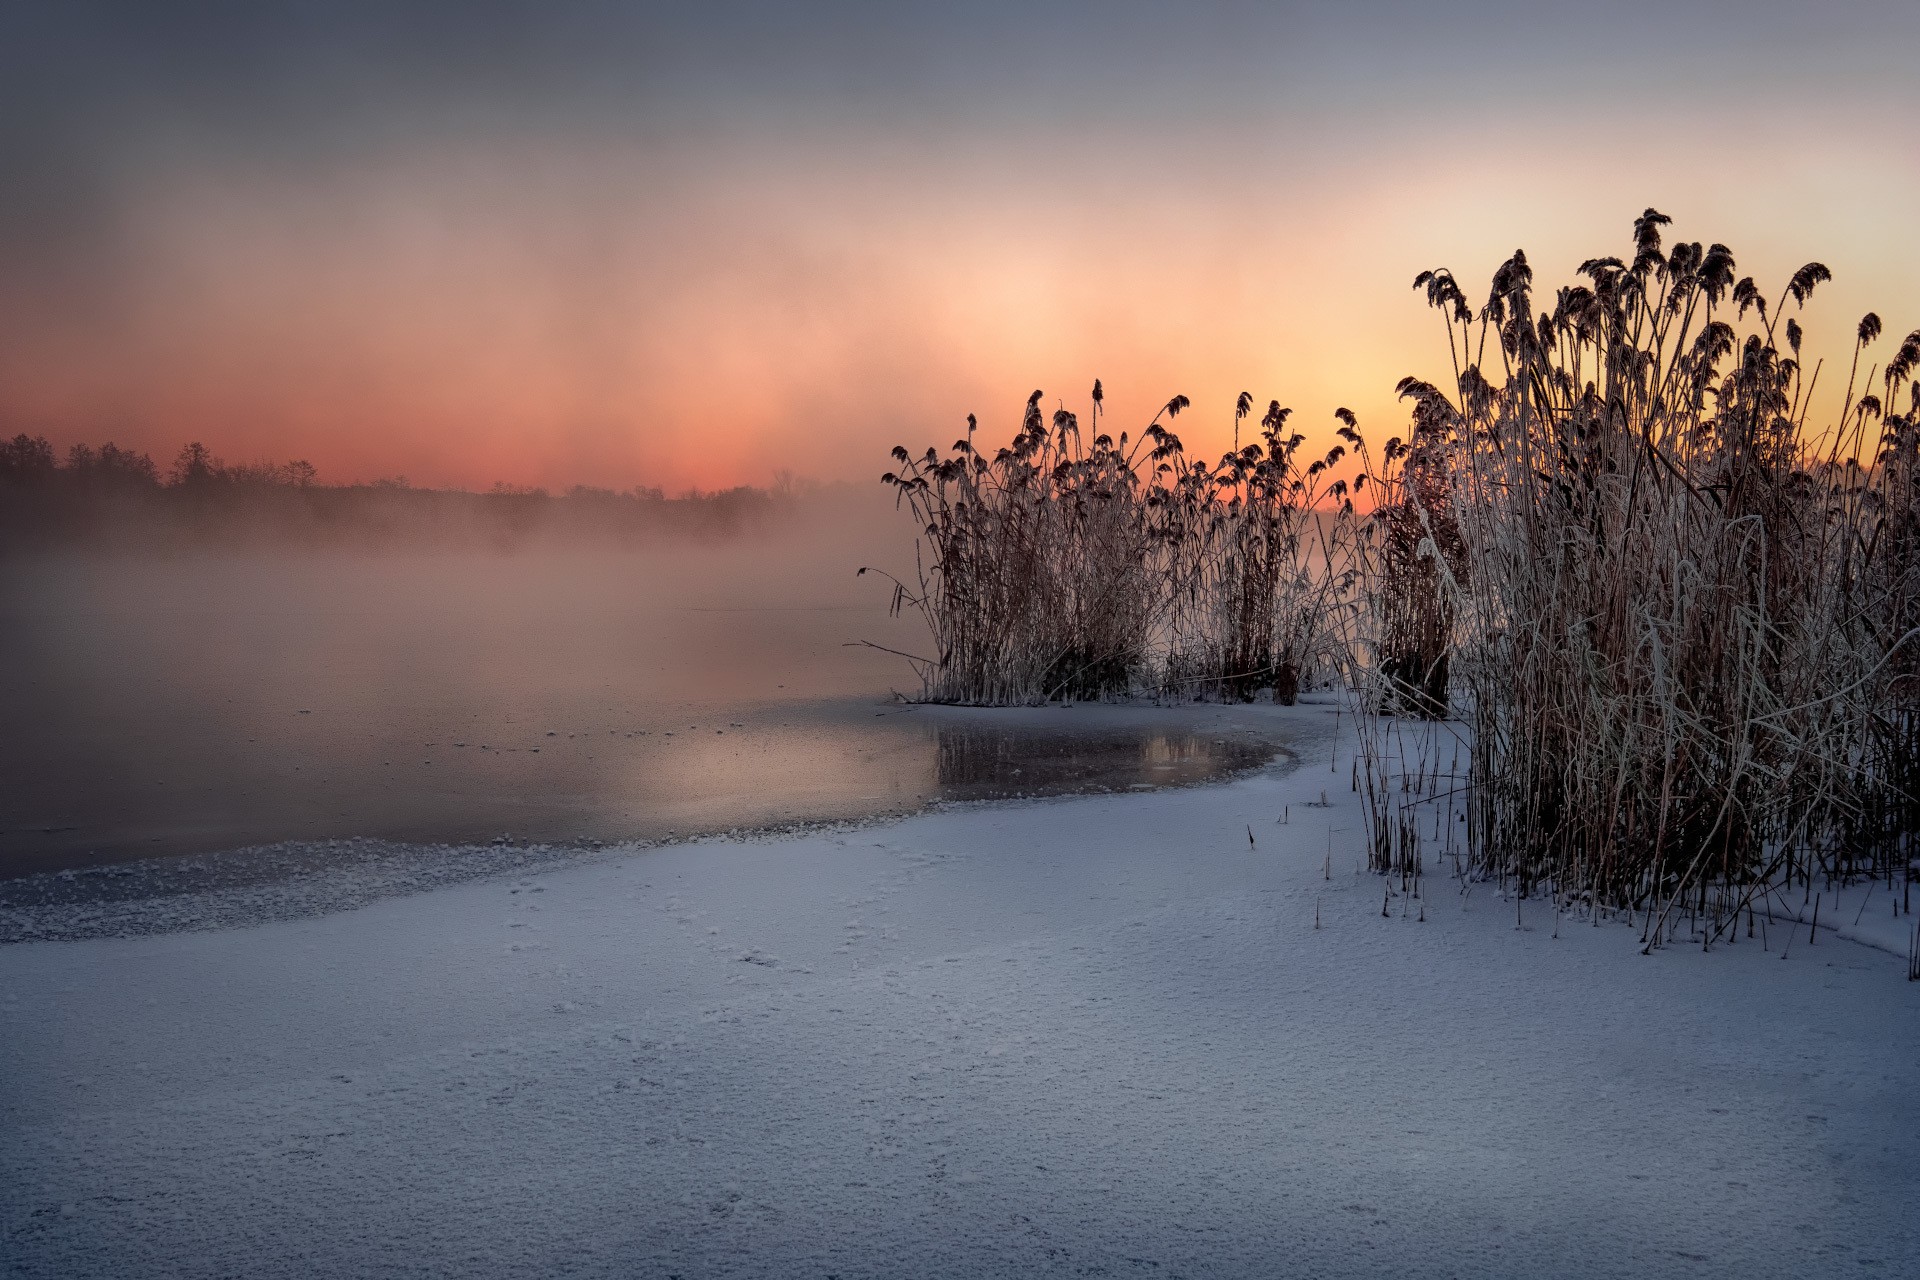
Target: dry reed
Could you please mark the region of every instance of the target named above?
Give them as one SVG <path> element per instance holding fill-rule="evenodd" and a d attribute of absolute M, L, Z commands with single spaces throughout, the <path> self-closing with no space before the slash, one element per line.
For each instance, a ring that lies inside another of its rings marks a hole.
<path fill-rule="evenodd" d="M 1632 256 L 1582 263 L 1583 281 L 1538 301 L 1523 252 L 1503 263 L 1477 309 L 1447 270 L 1421 272 L 1414 284 L 1445 320 L 1453 390 L 1406 378 L 1413 427 L 1374 456 L 1344 408 L 1332 452 L 1302 465 L 1287 411 L 1272 402 L 1253 443 L 1238 443 L 1252 398 L 1235 403 L 1235 447 L 1215 465 L 1190 459 L 1169 425 L 1189 404 L 1175 396 L 1137 439 L 1100 433 L 1101 386 L 1094 384 L 1091 440 L 1063 405 L 1047 421 L 1035 391 L 1012 445 L 989 456 L 976 449 L 974 420 L 947 456 L 894 450 L 901 469 L 884 477 L 921 527 L 915 578 L 895 581 L 894 606 L 922 612 L 938 656 L 918 663 L 928 699 L 989 704 L 1166 693 L 1291 700 L 1303 682 L 1338 675 L 1354 693 L 1371 865 L 1419 892 L 1429 855 L 1466 880 L 1494 879 L 1516 899 L 1550 893 L 1556 915 L 1627 913 L 1656 947 L 1680 929 L 1708 946 L 1797 885 L 1905 877 L 1911 899 L 1920 804 L 1920 330 L 1906 337 L 1883 367 L 1866 358 L 1882 327 L 1873 314 L 1860 321 L 1839 415 L 1822 430 L 1807 425 L 1821 366 L 1803 360 L 1799 311 L 1830 273 L 1818 262 L 1797 270 L 1771 304 L 1723 245 L 1662 244 L 1667 218 L 1650 209 L 1634 222 Z M 1351 448 L 1360 469 L 1351 486 L 1330 473 Z"/>
<path fill-rule="evenodd" d="M 1798 310 L 1829 274 L 1818 262 L 1796 271 L 1772 306 L 1722 245 L 1661 247 L 1666 218 L 1651 210 L 1635 222 L 1633 257 L 1593 259 L 1541 309 L 1523 253 L 1503 264 L 1477 311 L 1447 271 L 1423 272 L 1414 284 L 1445 317 L 1456 390 L 1407 379 L 1400 391 L 1415 403 L 1412 441 L 1390 443 L 1373 475 L 1390 498 L 1361 557 L 1372 605 L 1355 677 L 1372 687 L 1371 710 L 1439 713 L 1449 677 L 1464 703 L 1471 787 L 1439 770 L 1445 739 L 1375 722 L 1362 732 L 1377 868 L 1417 867 L 1423 830 L 1466 817 L 1466 867 L 1526 895 L 1539 890 L 1593 909 L 1639 912 L 1651 947 L 1684 911 L 1692 935 L 1710 943 L 1755 902 L 1798 879 L 1910 875 L 1920 766 L 1915 642 L 1920 636 L 1920 435 L 1911 376 L 1920 360 L 1920 331 L 1880 370 L 1859 368 L 1881 322 L 1863 320 L 1839 420 L 1822 432 L 1806 425 L 1818 368 L 1803 365 Z"/>
<path fill-rule="evenodd" d="M 1304 437 L 1286 432 L 1289 412 L 1273 401 L 1260 422 L 1259 438 L 1229 451 L 1216 465 L 1191 459 L 1170 425 L 1190 404 L 1184 395 L 1172 398 L 1137 437 L 1099 431 L 1104 391 L 1095 382 L 1088 432 L 1064 405 L 1046 419 L 1037 390 L 1010 445 L 989 455 L 976 446 L 976 420 L 948 453 L 893 451 L 901 469 L 883 476 L 921 529 L 912 581 L 895 578 L 894 610 L 917 609 L 927 622 L 937 657 L 917 661 L 928 700 L 999 705 L 1150 694 L 1252 698 L 1266 689 L 1286 703 L 1324 668 L 1329 616 L 1344 605 L 1353 581 L 1342 548 L 1353 522 L 1348 485 L 1327 475 L 1343 450 L 1303 464 L 1296 455 Z M 1236 435 L 1253 402 L 1243 393 L 1235 405 Z"/>

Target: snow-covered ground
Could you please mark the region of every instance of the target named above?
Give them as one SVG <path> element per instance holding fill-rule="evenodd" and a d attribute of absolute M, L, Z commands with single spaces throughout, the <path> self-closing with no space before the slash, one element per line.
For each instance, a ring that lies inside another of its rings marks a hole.
<path fill-rule="evenodd" d="M 1552 919 L 1436 876 L 1425 903 L 1382 902 L 1383 882 L 1356 872 L 1361 822 L 1326 708 L 1275 709 L 1302 727 L 1301 767 L 1199 789 L 954 809 L 881 825 L 765 840 L 711 840 L 379 901 L 352 911 L 238 929 L 0 947 L 0 1262 L 32 1276 L 943 1276 L 1920 1275 L 1920 985 L 1905 982 L 1905 957 L 1821 930 L 1818 945 L 1683 947 L 1640 956 L 1637 929 Z"/>

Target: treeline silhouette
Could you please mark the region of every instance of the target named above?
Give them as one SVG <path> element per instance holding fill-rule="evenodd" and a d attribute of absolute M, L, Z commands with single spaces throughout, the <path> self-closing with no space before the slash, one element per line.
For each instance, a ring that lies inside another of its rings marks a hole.
<path fill-rule="evenodd" d="M 147 453 L 116 446 L 73 444 L 62 458 L 49 439 L 22 434 L 0 441 L 0 551 L 69 546 L 111 548 L 269 544 L 360 547 L 394 546 L 511 548 L 546 540 L 628 545 L 675 540 L 722 540 L 757 531 L 790 510 L 796 497 L 787 479 L 772 488 L 741 487 L 669 497 L 660 488 L 638 487 L 622 491 L 578 485 L 556 495 L 540 488 L 496 484 L 490 491 L 414 488 L 402 477 L 350 484 L 323 484 L 311 462 L 227 464 L 200 442 L 186 443 L 164 472 Z"/>

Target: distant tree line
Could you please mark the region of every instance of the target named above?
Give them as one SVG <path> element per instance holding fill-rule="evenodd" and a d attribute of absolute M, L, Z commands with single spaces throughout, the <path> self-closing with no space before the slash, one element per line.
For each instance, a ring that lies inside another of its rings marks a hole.
<path fill-rule="evenodd" d="M 186 443 L 163 472 L 150 455 L 113 444 L 74 444 L 62 458 L 47 438 L 21 434 L 0 441 L 0 550 L 64 546 L 182 546 L 234 544 L 479 546 L 506 549 L 546 539 L 631 544 L 676 539 L 724 539 L 755 531 L 791 507 L 795 495 L 786 479 L 770 489 L 747 487 L 669 497 L 657 486 L 623 490 L 575 486 L 556 496 L 541 488 L 498 483 L 486 492 L 414 488 L 404 476 L 344 485 L 323 484 L 310 461 L 228 464 L 199 442 Z"/>

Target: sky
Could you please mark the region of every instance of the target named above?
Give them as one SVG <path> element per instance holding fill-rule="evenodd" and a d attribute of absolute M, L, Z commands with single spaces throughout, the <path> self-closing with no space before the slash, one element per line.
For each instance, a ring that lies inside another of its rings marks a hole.
<path fill-rule="evenodd" d="M 1083 414 L 1093 379 L 1104 381 L 1108 427 L 1139 427 L 1175 392 L 1193 399 L 1182 433 L 1197 450 L 1225 446 L 1238 392 L 1291 406 L 1302 429 L 1331 441 L 1333 409 L 1349 405 L 1376 438 L 1405 427 L 1393 383 L 1446 366 L 1444 335 L 1409 284 L 1420 269 L 1449 266 L 1476 292 L 1518 246 L 1550 289 L 1587 257 L 1627 251 L 1632 218 L 1650 205 L 1674 217 L 1673 236 L 1725 244 L 1770 293 L 1808 259 L 1834 270 L 1811 307 L 1809 347 L 1844 363 L 1859 314 L 1877 309 L 1894 337 L 1920 325 L 1919 4 L 1901 3 L 1368 3 L 1264 5 L 391 3 L 107 4 L 0 1 L 0 432 L 145 448 L 163 463 L 189 438 L 234 461 L 312 460 L 326 481 L 406 475 L 414 484 L 693 487 L 877 478 L 893 445 L 949 444 L 973 412 L 989 434 L 1010 435 L 1031 390 Z"/>

